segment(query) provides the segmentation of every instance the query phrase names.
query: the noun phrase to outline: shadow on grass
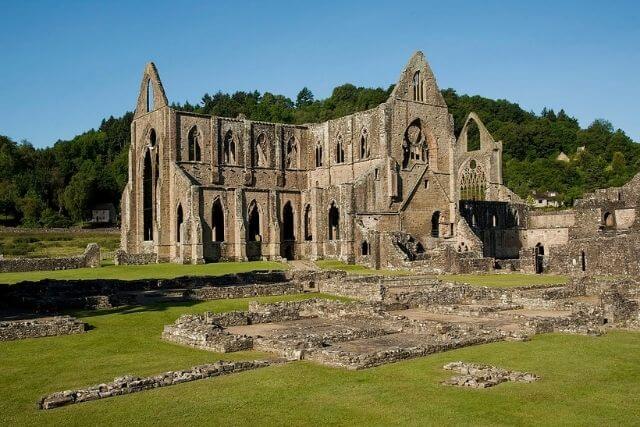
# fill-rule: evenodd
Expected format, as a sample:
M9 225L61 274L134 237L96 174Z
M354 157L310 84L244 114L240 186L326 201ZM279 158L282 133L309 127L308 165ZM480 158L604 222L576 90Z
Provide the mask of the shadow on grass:
M80 318L88 318L107 315L117 314L121 314L125 315L132 314L150 312L160 312L165 311L171 308L182 307L190 307L203 302L198 300L175 300L177 301L155 302L147 304L131 304L107 309L91 310L71 310L64 312L66 314Z

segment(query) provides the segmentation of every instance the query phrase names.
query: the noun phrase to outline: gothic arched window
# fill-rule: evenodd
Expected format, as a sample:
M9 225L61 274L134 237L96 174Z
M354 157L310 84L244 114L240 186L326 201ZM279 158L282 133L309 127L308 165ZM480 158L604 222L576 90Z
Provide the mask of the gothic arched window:
M423 90L423 82L420 76L420 71L416 71L413 76L413 100L416 101L420 101L420 102L424 101Z
M429 155L427 142L424 133L423 133L420 119L415 119L405 130L403 142L403 158L402 167L405 169L410 168L413 163L429 163Z
M286 147L286 167L292 169L298 168L298 145L296 139L292 136L288 141Z
M319 167L323 165L323 150L322 146L320 142L319 141L316 145L315 151L316 167Z
M196 126L193 126L189 132L188 137L188 157L189 161L201 161L201 148L199 138L199 134L198 130Z
M367 129L362 129L360 140L360 159L365 159L369 157L370 155L370 151L368 134Z
M231 165L235 164L236 154L236 145L232 130L228 130L224 136L223 145L223 160L224 164L231 164Z
M344 163L345 159L345 155L344 148L343 138L341 134L340 133L337 137L336 141L335 152L335 159L337 164Z
M266 155L266 150L267 140L265 134L261 133L256 139L255 148L255 165L261 167L267 166L268 162Z
M486 178L483 169L473 158L469 163L467 167L463 169L460 175L460 200L485 200L486 188Z

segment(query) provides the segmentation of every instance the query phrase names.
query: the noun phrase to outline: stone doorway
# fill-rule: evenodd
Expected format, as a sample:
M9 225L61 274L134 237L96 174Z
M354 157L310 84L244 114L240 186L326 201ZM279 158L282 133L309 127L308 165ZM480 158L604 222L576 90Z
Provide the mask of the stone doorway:
M536 274L540 274L544 272L544 246L540 243L538 243L535 248L534 250L534 254L535 270Z

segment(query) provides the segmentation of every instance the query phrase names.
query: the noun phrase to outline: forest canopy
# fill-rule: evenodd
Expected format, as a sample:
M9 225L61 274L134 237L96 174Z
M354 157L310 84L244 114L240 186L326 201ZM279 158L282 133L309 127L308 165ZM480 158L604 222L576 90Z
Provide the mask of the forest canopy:
M517 104L504 100L494 100L478 96L458 95L454 89L444 89L442 93L453 117L457 136L468 113L472 111L477 113L496 140L504 141L503 174L505 184L526 200L534 192L556 191L568 206L584 193L599 188L622 185L640 170L640 146L619 129L614 129L609 121L597 119L586 128L581 128L577 120L562 110L557 112L546 108L538 114L525 111ZM118 208L121 193L127 181L127 160L133 114L127 111L122 117L104 119L97 130L91 129L67 141L59 140L51 147L36 149L27 141L17 142L0 135L0 218L25 226L61 227L84 222L89 218L92 206L103 203L112 203ZM245 92L205 94L199 103L172 104L174 108L206 114L233 117L241 115L253 120L300 124L324 121L375 107L386 100L393 88L367 88L346 84L334 88L330 97L318 101L306 86L294 99L267 92ZM555 159L563 151L571 160L563 162Z

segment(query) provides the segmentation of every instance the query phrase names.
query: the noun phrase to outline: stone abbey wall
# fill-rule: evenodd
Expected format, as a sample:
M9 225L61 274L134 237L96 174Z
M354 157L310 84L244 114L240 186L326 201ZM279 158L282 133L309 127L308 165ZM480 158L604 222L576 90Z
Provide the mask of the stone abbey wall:
M375 108L324 122L299 125L253 121L242 117L228 118L178 111L170 107L155 65L145 67L132 125L128 181L122 197L122 248L116 262L133 264L168 261L183 263L270 259L338 259L379 268L410 268L430 273L487 271L495 269L520 269L533 272L584 272L589 264L598 272L614 273L625 261L607 262L607 241L628 261L624 271L635 271L634 246L615 235L635 235L640 229L637 208L640 195L640 176L621 187L599 190L577 201L573 210L551 213L534 211L502 183L502 142L494 139L475 113L469 113L458 136L454 135L454 123L423 53L418 52L409 59L388 99Z
M322 123L295 125L251 121L243 117L225 118L178 111L170 108L155 66L150 63L144 72L132 127L129 180L122 199L122 262L138 263L148 260L138 254L156 254L158 260L191 263L225 260L329 258L361 262L376 268L401 263L388 233L400 233L410 237L428 251L456 244L461 173L476 186L486 186L488 198L505 201L513 195L501 184L501 143L494 141L477 116L471 115L467 122L477 124L481 130L481 148L467 150L466 130L456 142L451 116L422 53L418 52L409 60L388 100L375 108Z

